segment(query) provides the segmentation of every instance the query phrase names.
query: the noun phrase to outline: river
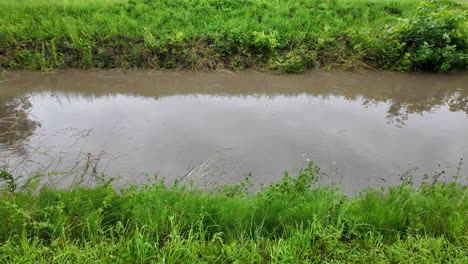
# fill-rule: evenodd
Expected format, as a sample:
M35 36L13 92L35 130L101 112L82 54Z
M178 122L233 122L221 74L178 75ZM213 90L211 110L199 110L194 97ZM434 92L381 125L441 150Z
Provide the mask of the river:
M82 168L84 160L98 171L119 178L119 182L145 183L145 173L157 173L170 181L177 177L190 177L194 180L210 184L240 181L251 172L253 182L268 183L281 178L285 169L294 174L310 160L316 163L327 176L324 181L340 183L348 193L367 187L400 183L400 173L417 167L416 175L434 174L436 170L444 171L447 177L458 174L467 176L468 164L459 170L461 158L468 159L468 74L452 74L344 73L314 72L297 75L283 75L255 72L180 72L132 71L125 73L114 70L102 71L67 71L56 73L24 72L7 72L0 85L0 148L3 154L3 163L15 169L19 174L27 172L23 167L55 171Z

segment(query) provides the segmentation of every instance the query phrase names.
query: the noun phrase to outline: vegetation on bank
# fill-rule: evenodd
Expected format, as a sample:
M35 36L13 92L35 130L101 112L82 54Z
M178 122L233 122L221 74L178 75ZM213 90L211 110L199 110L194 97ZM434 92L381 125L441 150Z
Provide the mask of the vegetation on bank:
M403 184L397 187L364 190L351 198L331 186L314 186L321 174L318 168L311 163L295 177L286 174L283 179L263 188L254 194L247 190L252 185L248 178L242 183L201 191L191 183L183 185L177 182L170 188L156 177L146 185L116 190L111 187L112 180L105 181L93 188L82 187L63 190L48 188L36 189L39 177L32 177L26 185L18 186L9 172L3 170L0 175L7 187L1 194L0 207L0 263L7 263L237 263L467 263L468 187L456 182L440 183L438 174L415 189L409 172L402 175Z
M145 67L157 69L236 69L256 68L284 72L301 72L307 69L388 69L402 71L441 71L466 70L468 66L467 4L453 0L439 0L420 3L416 0L223 0L3 0L0 3L0 68L43 70L71 67L78 68L122 68Z

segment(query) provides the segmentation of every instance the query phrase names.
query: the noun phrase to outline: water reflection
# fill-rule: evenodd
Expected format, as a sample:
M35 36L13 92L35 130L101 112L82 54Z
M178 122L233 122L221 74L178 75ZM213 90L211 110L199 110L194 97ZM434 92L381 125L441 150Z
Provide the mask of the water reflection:
M420 114L422 115L427 112L435 111L442 106L448 106L451 112L456 112L460 111L468 114L468 89L463 90L459 89L440 91L430 89L430 87L426 87L423 92L419 93L418 96L412 98L411 95L406 94L398 95L393 98L386 99L389 104L388 114L387 117L390 123L394 124L397 126L403 126L408 119L408 114Z
M37 143L39 131L43 143L50 145L62 145L70 140L70 136L62 131L67 128L93 129L84 145L76 150L82 153L98 153L103 150L115 157L124 157L109 167L108 173L129 177L155 171L168 178L185 175L191 167L216 159L203 173L236 178L251 171L258 182L267 182L280 178L282 170L299 168L303 159L308 158L315 161L326 171L334 174L358 189L367 184L372 185L377 181L391 184L399 180L395 173L407 169L409 160L430 174L434 164L440 163L448 172L456 168L456 163L461 157L468 156L468 143L465 138L468 127L468 91L466 74L437 75L418 74L370 73L313 73L301 75L278 75L248 72L234 74L218 73L167 72L159 73L138 71L125 74L114 71L69 72L46 75L39 73L17 72L8 74L8 79L0 85L0 98L13 98L19 102L24 98L29 120L34 120L33 115L43 124L41 128L32 122L21 138ZM9 110L0 110L4 113L18 108L11 104L4 104ZM213 157L221 149L223 158Z
M174 72L133 72L126 74L115 71L101 71L99 72L69 72L45 75L38 73L26 73L18 72L9 74L8 82L1 84L2 88L1 94L19 96L33 92L51 91L56 93L60 93L60 97L67 99L82 96L90 98L116 94L138 95L156 100L163 97L186 94L203 94L223 96L234 96L257 95L271 96L282 95L296 96L300 94L305 94L327 98L327 96L341 96L351 101L363 99L361 103L365 106L375 103L384 102L388 103L388 121L398 126L404 125L408 118L408 114L422 114L433 111L442 106L448 106L451 112L462 111L468 114L468 74L433 75L429 74L362 73L313 73L301 75L275 75L262 73L248 72L234 74L212 73Z
M34 134L35 129L39 126L39 122L33 119L33 118L30 114L30 110L32 106L28 96L24 96L10 97L0 96L0 146L4 145L0 148L9 149L14 146L14 149L20 152L24 153L25 149L23 143L29 137Z

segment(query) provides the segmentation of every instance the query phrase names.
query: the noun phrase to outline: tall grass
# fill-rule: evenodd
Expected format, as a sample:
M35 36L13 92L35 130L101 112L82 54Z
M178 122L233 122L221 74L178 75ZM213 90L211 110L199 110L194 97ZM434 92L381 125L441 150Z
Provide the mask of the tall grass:
M232 69L258 68L290 72L300 72L310 68L331 69L352 69L385 68L403 70L443 70L466 69L467 43L455 40L465 38L466 20L466 6L458 1L442 0L437 2L451 12L448 18L425 20L424 28L435 28L429 21L445 21L457 16L461 17L460 22L440 25L442 34L436 34L439 40L444 32L449 34L451 40L444 45L455 47L430 55L436 66L431 68L421 62L413 52L407 48L415 39L399 29L408 27L399 18L416 19L420 0L286 0L282 1L260 0L80 0L1 0L0 5L0 68L25 69L50 69L67 67L90 68L135 67L201 69L227 68ZM428 44L428 49L439 47L430 41L423 38ZM446 54L455 54L448 59L442 60ZM390 34L397 31L402 34Z
M221 263L305 263L341 262L349 263L467 263L468 188L458 183L425 183L416 189L407 181L400 186L378 189L366 189L354 196L347 196L335 188L315 185L320 175L319 169L311 163L295 177L287 175L281 180L255 193L248 192L249 179L237 185L230 185L202 191L190 184L182 185L176 182L170 187L156 177L149 184L117 190L112 188L112 180L105 180L95 188L82 187L63 190L44 188L40 190L24 189L20 192L3 191L0 203L0 263L97 263L191 263L198 262Z

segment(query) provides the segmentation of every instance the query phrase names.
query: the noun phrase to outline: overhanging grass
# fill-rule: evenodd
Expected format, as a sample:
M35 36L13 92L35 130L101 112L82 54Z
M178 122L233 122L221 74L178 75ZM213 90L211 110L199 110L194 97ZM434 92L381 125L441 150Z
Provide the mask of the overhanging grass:
M340 69L391 68L398 64L399 55L387 54L389 48L376 46L387 44L382 39L388 27L396 25L399 18L413 18L416 14L419 0L286 0L282 1L260 0L120 0L2 0L0 4L0 67L18 69L48 69L68 67L89 68L135 67L201 69L227 68L234 69L257 68L291 72L299 72L309 68ZM459 9L465 6L453 1L440 1L452 8Z

